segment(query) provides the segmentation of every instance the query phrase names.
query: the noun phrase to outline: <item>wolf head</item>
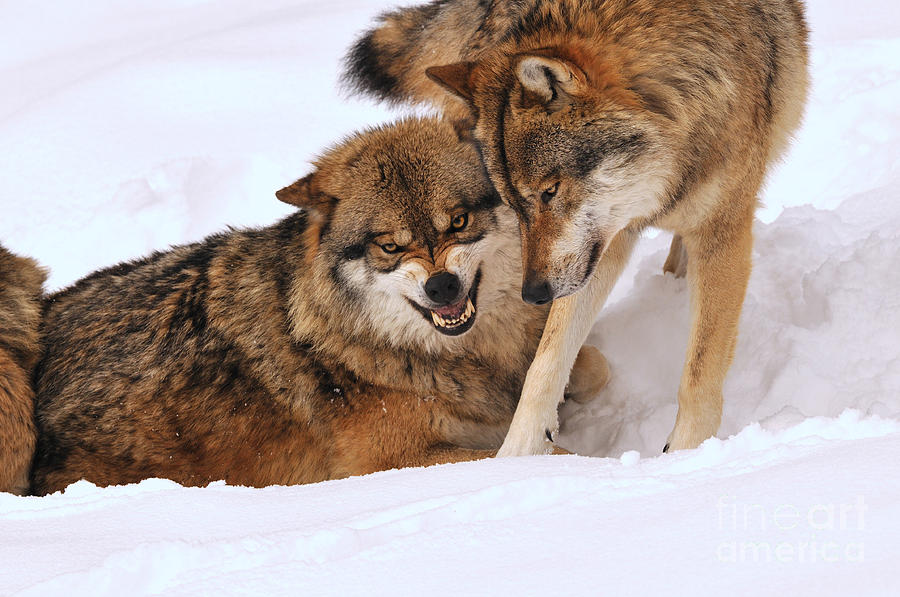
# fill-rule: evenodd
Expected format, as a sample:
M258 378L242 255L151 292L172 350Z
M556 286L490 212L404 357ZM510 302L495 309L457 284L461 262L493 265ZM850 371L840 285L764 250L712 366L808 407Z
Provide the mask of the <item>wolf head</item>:
M456 125L479 148L490 178L504 201L514 209L520 220L524 274L523 299L540 304L576 291L588 280L597 262L614 236L633 221L650 218L664 208L663 196L669 177L662 123L672 117L635 81L624 80L624 68L613 60L570 43L521 53L498 51L478 61L428 68L427 75L466 103L472 116Z
M521 273L514 214L500 202L472 145L460 141L451 126L434 119L411 119L356 135L328 151L315 164L317 170L277 193L278 199L305 209L312 224L309 229L310 264L322 286L329 288L330 300L344 310L343 316L399 345L417 341L431 347L446 346L447 337L461 336L477 325L482 311L489 311L511 294L517 296Z

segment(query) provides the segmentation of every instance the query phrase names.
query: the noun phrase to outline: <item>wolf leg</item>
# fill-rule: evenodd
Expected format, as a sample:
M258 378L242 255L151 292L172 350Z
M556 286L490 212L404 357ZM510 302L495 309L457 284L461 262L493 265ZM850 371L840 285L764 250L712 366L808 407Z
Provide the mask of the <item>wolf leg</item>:
M570 373L568 384L565 389L565 398L580 403L585 403L591 401L608 384L610 376L609 364L603 354L595 346L583 345L580 350Z
M407 463L403 466L428 466L458 462L462 462L478 460L492 457L496 454L496 450L483 450L462 448L449 445L444 444L435 446L423 453L416 461Z
M678 411L674 428L663 451L695 448L702 442L717 433L722 413L722 386L734 354L740 313L751 269L752 231L752 213L740 224L732 227L712 226L707 230L685 236L684 241L688 256L688 282L691 289L691 331L686 359L678 392Z
M462 448L448 445L441 445L433 448L427 452L422 456L421 460L415 463L405 464L405 466L432 466L432 465L479 460L493 457L497 455L497 450L482 450ZM554 445L549 452L554 455L569 455L573 453Z
M663 269L664 273L671 273L677 278L683 278L686 274L688 257L680 235L677 234L673 237L668 256L664 264Z
M517 456L549 453L553 447L552 438L558 431L557 407L563 396L565 386L579 351L593 323L625 265L639 233L627 228L617 234L599 262L590 282L574 294L554 300L536 355L528 371L521 396L508 433L497 456Z

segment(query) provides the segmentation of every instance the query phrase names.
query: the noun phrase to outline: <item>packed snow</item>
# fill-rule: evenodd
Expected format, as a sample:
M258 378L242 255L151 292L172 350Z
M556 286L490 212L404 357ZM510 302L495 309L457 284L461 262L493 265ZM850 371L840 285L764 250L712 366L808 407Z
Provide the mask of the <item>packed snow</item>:
M695 450L659 455L671 428L689 324L686 283L661 273L669 236L645 237L589 338L609 359L614 379L589 405L563 405L561 444L583 456L529 457L396 471L306 486L250 489L222 485L188 489L163 480L102 489L81 481L60 494L26 499L0 493L0 595L556 594L611 595L765 594L900 595L896 564L900 548L900 155L900 14L892 1L810 0L813 87L805 123L788 155L768 183L756 227L754 263L734 364L727 380L724 418L719 435ZM0 243L51 268L50 286L57 289L98 268L234 225L265 225L289 211L272 193L307 172L313 155L355 129L392 119L397 113L342 93L337 84L340 58L356 34L390 4L380 1L201 0L22 2L0 1Z

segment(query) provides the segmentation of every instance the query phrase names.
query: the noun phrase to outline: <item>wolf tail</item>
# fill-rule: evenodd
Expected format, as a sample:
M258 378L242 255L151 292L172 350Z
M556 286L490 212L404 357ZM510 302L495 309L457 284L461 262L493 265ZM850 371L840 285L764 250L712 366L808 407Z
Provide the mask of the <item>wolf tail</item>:
M342 80L345 86L356 92L373 96L379 100L394 103L402 102L443 104L448 94L425 76L425 68L472 59L484 45L497 35L502 15L485 0L434 0L427 4L399 9L384 13L378 17L376 27L364 33L351 48L345 57Z
M32 374L41 353L40 333L41 301L46 273L31 259L17 256L0 246L0 490L23 495L27 493L29 472L35 448L36 432L34 417L34 393L32 383Z

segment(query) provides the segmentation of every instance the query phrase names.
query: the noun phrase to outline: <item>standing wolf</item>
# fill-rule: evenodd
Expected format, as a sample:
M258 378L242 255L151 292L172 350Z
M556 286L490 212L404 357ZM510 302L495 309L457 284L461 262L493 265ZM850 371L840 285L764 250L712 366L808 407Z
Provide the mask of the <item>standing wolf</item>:
M39 431L32 490L41 495L83 478L105 486L161 476L194 486L219 479L246 485L305 483L392 468L491 456L505 435L548 311L520 300L521 263L514 214L499 201L472 146L459 142L451 126L436 120L411 120L356 136L323 155L313 173L277 193L279 199L304 209L267 228L229 232L95 273L46 299L42 330L46 348L35 375L36 413ZM588 374L573 382L572 390L590 394L602 383Z
M735 349L738 322L751 265L751 229L758 193L768 166L779 157L801 117L807 86L807 32L800 0L442 0L389 13L349 51L347 80L357 88L389 101L429 101L440 105L478 149L496 190L519 217L524 267L523 299L535 304L554 303L501 456L545 452L557 427L556 407L577 351L622 269L641 230L650 225L676 233L664 270L687 276L691 291L691 331L678 396L678 414L665 449L690 449L717 432L722 412L722 386Z

